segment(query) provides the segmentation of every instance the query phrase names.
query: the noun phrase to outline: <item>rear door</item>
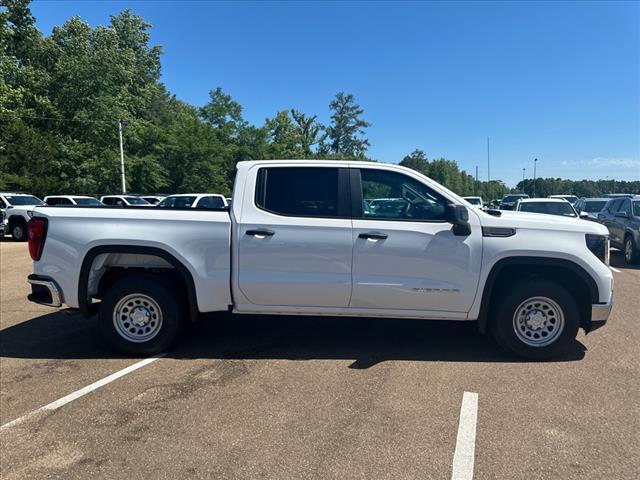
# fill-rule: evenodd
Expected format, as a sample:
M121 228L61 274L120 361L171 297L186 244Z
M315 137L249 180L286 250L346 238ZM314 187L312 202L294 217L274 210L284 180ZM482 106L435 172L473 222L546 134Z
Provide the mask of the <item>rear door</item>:
M349 213L348 169L330 166L268 166L260 164L249 170L245 186L245 193L234 237L238 250L234 281L238 287L235 300L237 311L249 310L256 305L277 307L277 311L300 311L312 307L347 308L351 293L352 225Z
M473 211L469 211L471 234L467 236L454 236L451 224L445 220L445 209L449 200L421 181L403 173L373 168L353 169L352 178L352 198L358 199L354 204L355 210L353 224L353 242L354 248L351 308L422 312L443 312L433 314L434 318L464 317L472 305L478 285L481 264L482 236L479 220Z

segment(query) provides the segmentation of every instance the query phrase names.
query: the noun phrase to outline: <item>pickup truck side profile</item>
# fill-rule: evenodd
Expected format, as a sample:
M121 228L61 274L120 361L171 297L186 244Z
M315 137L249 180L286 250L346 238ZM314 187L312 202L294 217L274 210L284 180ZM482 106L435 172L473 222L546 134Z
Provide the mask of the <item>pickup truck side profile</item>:
M314 315L410 318L477 322L480 333L490 332L502 348L526 358L543 359L563 353L581 328L588 332L606 323L612 306L613 280L608 264L609 246L607 228L593 222L528 213L479 211L452 192L420 173L395 165L368 162L306 161L255 161L238 163L231 209L197 210L38 207L29 225L29 249L34 262L29 299L38 303L76 308L89 317L97 312L99 328L112 346L137 355L164 351L175 340L180 322L195 320L200 313L232 311L239 314Z

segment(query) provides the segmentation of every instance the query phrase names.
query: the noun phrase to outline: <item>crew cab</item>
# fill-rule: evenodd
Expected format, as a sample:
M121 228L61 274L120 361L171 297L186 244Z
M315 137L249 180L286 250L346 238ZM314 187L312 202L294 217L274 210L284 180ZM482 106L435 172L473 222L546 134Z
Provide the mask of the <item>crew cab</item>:
M29 225L29 249L34 262L29 299L38 303L76 308L88 317L97 312L99 329L114 347L135 354L150 354L167 349L176 337L180 323L192 321L205 311L250 314L385 317L477 322L479 332L490 332L500 345L512 353L531 359L550 358L567 350L580 327L589 332L607 321L613 302L613 279L609 266L608 232L603 225L544 215L491 211L487 213L469 206L459 196L420 173L400 166L369 162L300 160L238 162L231 208L209 209L64 208L38 207Z

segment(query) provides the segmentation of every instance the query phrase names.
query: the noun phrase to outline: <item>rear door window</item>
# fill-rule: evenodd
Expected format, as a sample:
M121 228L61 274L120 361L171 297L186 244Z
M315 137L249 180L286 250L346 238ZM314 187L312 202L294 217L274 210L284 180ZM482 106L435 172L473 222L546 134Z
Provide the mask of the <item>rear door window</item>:
M197 204L195 208L224 208L224 203L221 197L215 196L205 196L200 199Z
M256 205L262 209L280 215L306 217L338 217L338 185L339 169L328 167L268 167L259 169L256 193Z

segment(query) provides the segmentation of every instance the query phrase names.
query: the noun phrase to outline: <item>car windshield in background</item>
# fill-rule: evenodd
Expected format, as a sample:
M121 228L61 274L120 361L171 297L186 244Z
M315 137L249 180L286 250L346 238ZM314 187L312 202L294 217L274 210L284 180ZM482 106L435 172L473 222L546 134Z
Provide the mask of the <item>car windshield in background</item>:
M205 197L202 197L197 204L197 208L222 208L225 206L222 198L217 196L209 196Z
M639 216L640 218L640 200L635 200L631 203L633 203L633 208L634 216Z
M467 198L466 200L473 205L479 205L481 204L480 199L476 198Z
M607 202L605 201L586 201L582 210L583 211L590 213L595 213L599 212L603 209Z
M528 198L528 196L518 195L508 195L504 198L503 202L514 202L520 199L527 198Z
M45 205L45 203L41 200L36 197L27 195L21 195L17 196L4 196L10 205L14 206L37 205Z
M157 207L164 208L190 208L196 200L196 196L181 196L179 197L168 197L163 200L157 204Z
M576 217L576 213L570 203L566 202L529 202L525 203L521 203L518 210L525 212L548 214L555 215L572 217Z
M73 199L77 205L85 205L89 206L94 205L100 206L98 205L103 205L101 202L94 198L82 198L74 197Z
M137 197L125 197L126 200L129 204L134 205L151 205L147 201L141 198Z

